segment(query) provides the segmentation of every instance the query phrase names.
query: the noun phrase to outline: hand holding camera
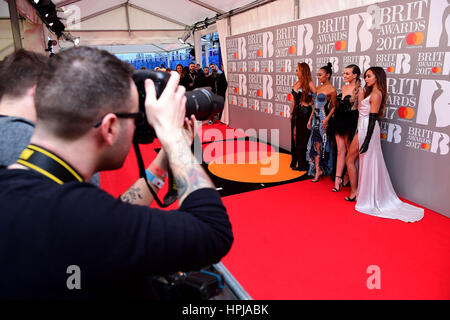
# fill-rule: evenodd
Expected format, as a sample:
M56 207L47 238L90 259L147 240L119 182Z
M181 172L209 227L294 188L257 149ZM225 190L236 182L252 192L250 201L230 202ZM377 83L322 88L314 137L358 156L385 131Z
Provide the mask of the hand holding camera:
M151 79L145 79L145 86L146 94L145 105L146 113L148 122L154 129L162 144L164 145L167 139L178 139L181 137L183 125L185 120L186 106L185 88L179 85L178 87L179 75L173 71L164 90L158 100L155 85Z

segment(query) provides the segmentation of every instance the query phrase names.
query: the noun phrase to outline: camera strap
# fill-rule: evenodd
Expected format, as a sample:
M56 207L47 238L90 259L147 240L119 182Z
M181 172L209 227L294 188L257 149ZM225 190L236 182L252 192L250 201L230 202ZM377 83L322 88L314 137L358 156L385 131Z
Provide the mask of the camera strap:
M17 163L43 175L59 184L62 184L73 181L77 181L84 182L84 180L79 173L60 157L42 147L30 143L22 152L17 162Z

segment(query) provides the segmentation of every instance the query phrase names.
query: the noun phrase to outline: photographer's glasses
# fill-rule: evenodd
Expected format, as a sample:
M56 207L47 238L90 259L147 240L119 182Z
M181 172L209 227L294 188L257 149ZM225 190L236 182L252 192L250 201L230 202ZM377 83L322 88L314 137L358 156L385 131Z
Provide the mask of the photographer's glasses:
M115 115L119 118L131 118L135 119L135 125L136 127L142 125L145 121L145 116L143 112L138 112L134 113L112 113ZM103 118L107 115L105 114L98 122L94 124L94 128L98 128L101 124L103 120Z

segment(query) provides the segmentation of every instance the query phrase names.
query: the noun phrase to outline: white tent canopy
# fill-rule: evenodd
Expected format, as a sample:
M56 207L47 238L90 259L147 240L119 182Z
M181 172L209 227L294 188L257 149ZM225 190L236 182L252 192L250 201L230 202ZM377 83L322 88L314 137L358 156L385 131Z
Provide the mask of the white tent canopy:
M192 33L187 41L191 44L200 43L199 36L212 32L219 31L222 42L225 36L240 33L287 22L297 19L381 1L371 0L327 0L323 1L311 0L199 0L96 0L52 0L58 9L59 17L73 37L80 37L80 45L100 46L114 53L147 52L166 52L189 47L179 42L178 38L183 38L187 32L193 30L194 25L209 18L229 16L231 18L218 20L220 23L210 25L208 28L195 32L196 38L195 43ZM12 39L7 0L0 0L0 56L4 56L5 50L12 51ZM28 0L16 0L19 4Z
M214 0L210 1L186 0L154 1L142 0L115 0L103 1L81 0L52 0L58 8L65 10L60 16L68 19L63 21L66 26L66 31L70 32L74 37L80 37L80 44L94 46L109 46L110 50L121 52L136 52L143 51L141 45L145 45L145 52L162 52L176 50L190 46L180 43L178 38L183 38L192 28L194 24L241 7L253 3L257 3L262 1L242 0ZM194 40L190 34L189 43L193 44Z

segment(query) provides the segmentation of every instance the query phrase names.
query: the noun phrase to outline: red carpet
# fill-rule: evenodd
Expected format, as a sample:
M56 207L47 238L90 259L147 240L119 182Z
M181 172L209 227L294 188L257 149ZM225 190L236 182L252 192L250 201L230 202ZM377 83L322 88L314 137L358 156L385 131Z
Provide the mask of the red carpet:
M234 246L223 262L230 271L254 299L450 299L450 219L426 209L424 218L415 224L408 224L397 220L383 219L359 213L354 210L354 204L343 200L349 188L337 193L330 192L334 184L328 178L318 183L303 181L227 197L223 199L231 217L235 238ZM365 273L370 265L377 265L380 269L381 289L368 289L367 280L373 273Z
M354 210L354 204L343 200L349 189L345 188L338 193L331 192L333 184L328 177L317 183L312 183L308 180L237 194L223 198L233 225L235 241L230 252L222 261L253 299L450 299L450 219L429 210L425 210L425 217L417 223L409 224L397 220L383 219L359 213ZM117 197L136 180L138 175L134 151L131 151L122 170L102 173L101 178L102 188ZM379 266L381 289L368 289L367 282L372 273L367 273L367 268L372 265ZM154 158L156 145L140 146L146 165ZM223 131L225 126L209 126Z

